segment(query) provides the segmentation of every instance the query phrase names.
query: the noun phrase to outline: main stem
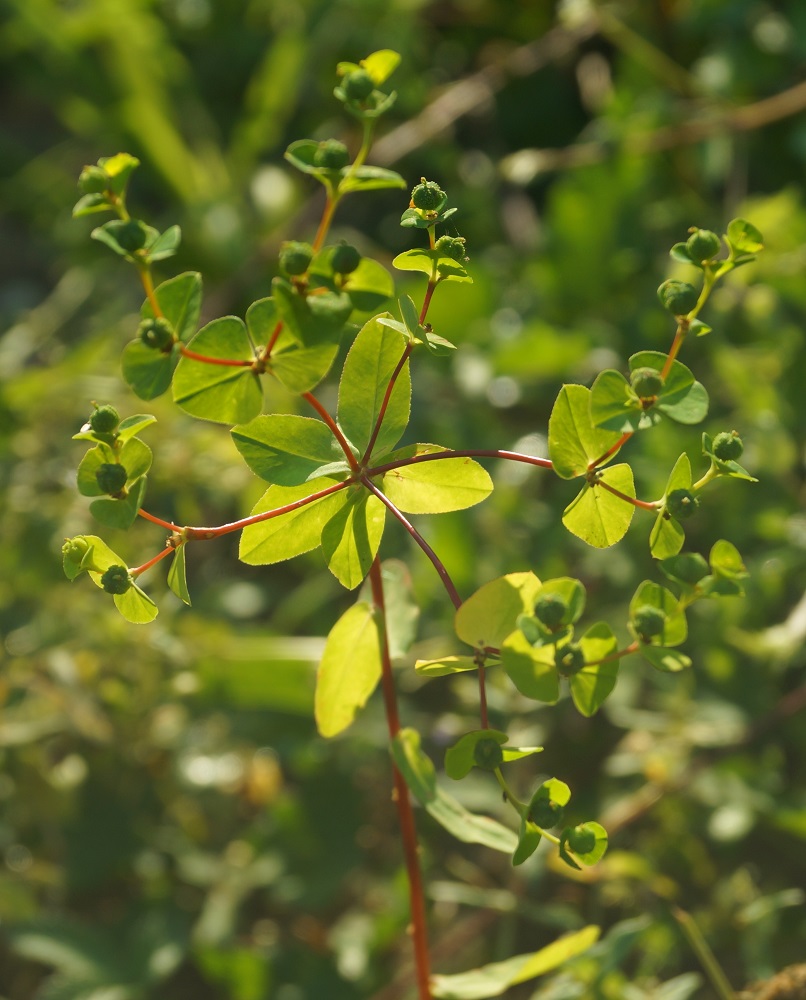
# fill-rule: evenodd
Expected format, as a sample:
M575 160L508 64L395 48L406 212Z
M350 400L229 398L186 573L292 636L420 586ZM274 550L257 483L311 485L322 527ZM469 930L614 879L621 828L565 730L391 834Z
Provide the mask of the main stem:
M429 982L430 970L424 890L419 861L415 820L407 787L401 774L393 762L394 793L401 833L409 885L412 938L413 942L417 985L420 1000L432 1000ZM386 631L386 615L381 566L377 556L369 569L373 601L379 613L380 623L382 674L382 687L390 740L394 739L400 730L396 694Z

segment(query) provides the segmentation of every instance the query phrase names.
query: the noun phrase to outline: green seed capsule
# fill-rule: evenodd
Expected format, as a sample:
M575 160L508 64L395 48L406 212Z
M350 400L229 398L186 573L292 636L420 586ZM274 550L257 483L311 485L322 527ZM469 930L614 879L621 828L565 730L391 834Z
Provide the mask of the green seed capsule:
M548 594L539 598L536 603L534 609L535 617L547 627L550 629L554 629L561 625L564 617L568 610L568 606L565 600L560 596L556 594Z
M461 237L453 237L445 235L441 237L436 241L435 248L440 254L458 262L462 262L466 260L465 249L465 239Z
M641 605L632 616L632 625L643 641L647 642L652 638L662 634L666 626L667 616L662 609L649 605Z
M89 423L91 430L100 434L109 434L115 430L118 426L120 421L119 415L116 409L110 405L97 406L90 416Z
M697 303L699 296L695 288L689 284L675 279L668 279L659 286L657 294L664 307L677 316L683 316L690 312Z
M695 513L699 506L699 500L690 490L684 489L675 489L666 497L666 509L672 517L678 520L685 520L691 517Z
M744 449L742 440L738 433L734 431L732 432L722 432L716 435L713 441L713 453L715 457L721 461L728 461L735 460L741 457Z
M692 260L701 263L711 260L719 252L721 243L719 237L714 232L703 229L696 229L689 237L686 242L686 248Z
M108 593L118 595L126 593L132 587L132 579L126 567L122 565L113 565L106 570L101 577L101 584L104 590Z
M650 367L641 367L634 370L631 374L630 383L633 390L641 400L652 399L658 396L664 385L664 380L661 376L660 372Z
M78 182L79 189L85 194L98 194L108 190L110 179L104 170L97 166L85 166L81 172Z
M344 143L334 139L330 139L319 143L319 146L314 155L314 165L323 168L330 170L338 170L344 167L348 164L350 159L347 147Z
M558 649L555 655L555 665L560 673L564 676L572 676L580 671L585 666L585 658L584 653L578 644L570 643Z
M90 544L84 536L76 536L73 538L67 539L62 546L62 553L63 557L79 564L90 548Z
M503 761L503 752L500 744L493 737L481 738L475 745L473 755L475 764L481 768L489 770L493 770L499 766Z
M144 319L140 324L138 331L140 339L147 347L168 353L175 342L175 337L172 326L168 320L162 317Z
M447 195L439 186L436 182L428 181L424 178L421 178L421 183L414 187L412 191L411 200L412 206L423 211L439 211L445 204L447 200Z
M145 245L147 237L147 233L142 223L133 219L124 223L115 229L114 236L117 242L122 248L130 253L134 253L142 249Z
M362 101L369 97L375 88L374 82L369 73L362 69L358 69L346 75L343 80L342 87L344 93L349 100L356 101Z
M595 848L596 842L596 837L594 832L581 825L568 831L567 838L568 845L575 853L583 855L587 854Z
M557 825L562 822L564 814L564 808L557 803L546 797L536 797L529 806L529 819L540 828L547 829Z
M313 257L313 248L309 243L294 241L286 241L281 246L279 260L280 267L290 276L298 276L304 274L308 269Z
M128 473L124 466L114 463L103 463L98 468L96 472L96 480L100 489L105 493L113 496L119 493L124 487L128 477Z
M334 248L331 258L331 266L336 273L345 275L351 273L357 269L362 259L360 252L353 246L343 242Z

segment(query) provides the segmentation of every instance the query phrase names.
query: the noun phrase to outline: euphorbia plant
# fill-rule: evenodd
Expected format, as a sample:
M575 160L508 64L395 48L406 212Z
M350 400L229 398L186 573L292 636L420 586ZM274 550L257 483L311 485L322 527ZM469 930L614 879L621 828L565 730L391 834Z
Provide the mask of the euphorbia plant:
M485 672L499 666L522 695L552 705L567 685L578 712L592 717L613 690L622 658L639 653L658 671L679 671L692 663L677 647L687 638L686 609L697 600L741 593L745 568L729 541L716 540L708 556L683 551L686 521L696 514L708 486L717 478L753 479L739 464L743 444L734 430L703 436L704 473L697 479L685 451L673 464L662 498L638 500L631 465L612 461L635 437L664 420L694 426L708 414L708 393L678 357L687 338L710 332L699 316L715 283L762 249L760 233L744 220L732 220L724 237L696 227L671 253L699 276L698 286L673 278L662 283L658 297L673 319L669 350L643 350L629 359L628 372L602 371L591 386L564 385L553 407L548 432L550 457L428 443L400 444L410 419L412 357L449 355L455 348L428 321L431 300L442 283L471 283L464 239L453 230L456 209L438 184L424 178L414 186L400 221L421 243L393 260L396 268L424 275L421 300L400 296L395 313L379 311L394 295L394 280L383 266L346 243L327 243L334 212L348 194L408 186L399 174L366 164L375 127L396 96L382 89L399 59L386 49L356 64L340 63L335 97L362 125L362 144L354 158L339 140L301 140L290 145L285 159L325 187L325 209L312 242L284 242L270 295L251 304L243 319L226 315L198 329L202 275L189 271L154 284L153 267L174 254L182 236L175 225L162 233L130 215L126 193L138 160L122 152L82 171L76 216L111 211L116 217L91 233L134 267L145 291L140 329L123 352L123 378L146 401L170 389L178 406L193 416L227 425L244 462L269 486L248 518L216 526L180 525L144 506L151 452L140 436L155 420L148 414L121 417L110 405L97 405L76 437L91 444L78 469L79 491L94 498L90 512L104 525L128 529L141 517L169 533L162 549L132 568L95 535L80 535L64 543L64 569L71 580L86 571L131 623L149 623L158 613L139 578L169 558L168 583L181 600L190 604L184 559L187 546L240 531L240 559L255 566L278 563L319 547L333 576L359 597L330 631L318 673L315 706L317 730L327 738L344 732L380 683L386 708L398 813L409 882L419 996L492 997L588 948L599 932L590 926L537 952L455 977L430 975L424 899L410 791L438 822L460 839L507 852L519 866L546 840L572 869L595 864L607 849L607 833L596 821L564 821L572 791L560 777L543 778L522 798L504 777L504 765L540 752L540 747L510 746L507 731L489 726ZM665 582L641 581L630 603L626 646L604 620L580 627L587 608L583 582L568 576L542 580L532 571L509 573L463 599L445 566L407 516L462 510L486 499L494 485L479 460L491 458L529 464L580 484L561 517L566 528L595 548L613 545L625 535L637 510L650 513L649 546ZM441 787L417 732L400 724L391 662L387 588L378 551L387 522L396 522L430 560L455 608L455 633L465 650L414 664L424 678L473 671L479 684L479 725L446 751L445 773L459 781L476 768L490 773L514 813L513 827L470 813ZM314 413L263 413L263 380L275 378ZM313 392L328 375L343 339L352 339L339 379L337 410L331 414Z

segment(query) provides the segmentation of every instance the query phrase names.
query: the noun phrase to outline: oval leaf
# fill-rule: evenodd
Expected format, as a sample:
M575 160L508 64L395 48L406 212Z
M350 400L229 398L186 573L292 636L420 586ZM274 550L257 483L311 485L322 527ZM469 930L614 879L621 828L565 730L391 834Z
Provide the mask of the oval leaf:
M317 674L315 701L315 717L318 731L323 736L329 738L337 735L350 726L357 712L367 701L377 685L381 675L381 634L378 613L373 604L360 602L353 606L339 619L327 638L325 649Z

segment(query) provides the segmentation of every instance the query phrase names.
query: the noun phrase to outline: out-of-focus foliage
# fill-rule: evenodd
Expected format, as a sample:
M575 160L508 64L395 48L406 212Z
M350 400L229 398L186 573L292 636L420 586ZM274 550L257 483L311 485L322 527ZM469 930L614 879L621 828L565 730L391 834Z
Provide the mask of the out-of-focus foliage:
M235 537L189 551L192 609L174 600L156 572L149 583L165 610L153 626L128 626L89 588L64 581L58 558L63 537L96 530L73 480L81 448L70 441L98 399L128 414L141 409L119 378L119 352L138 326L139 289L69 214L81 165L126 148L143 161L131 194L160 229L179 221L186 236L175 265L206 272L205 322L265 295L281 240L311 238L321 196L282 161L282 149L299 137L357 139L331 97L334 63L391 45L404 55L394 81L400 95L374 162L394 165L412 184L425 174L448 190L470 258L473 288L439 289L429 319L459 349L451 359L417 359L411 439L461 447L545 449L548 414L562 381L586 382L639 349L666 350L671 330L654 292L661 279L691 277L666 252L694 224L719 231L739 214L765 234L767 251L716 293L704 317L715 332L686 344L683 359L712 396L707 432L738 429L747 447L742 462L759 481L710 489L688 537L704 553L717 536L737 544L751 572L746 599L698 606L690 617L691 672L667 677L630 658L600 717L583 720L569 702L539 709L490 677L491 722L511 717L511 742L547 748L519 764L526 786L538 767L570 784L581 817L597 816L610 830L611 853L584 877L548 866L541 850L514 872L505 856L454 842L420 812L436 968L447 973L543 945L563 931L601 922L604 938L560 977L510 993L535 1000L708 997L700 967L669 911L672 901L693 914L736 987L803 958L806 815L806 732L802 720L806 628L805 405L806 130L803 113L777 117L762 108L750 129L736 129L732 111L797 87L806 63L806 8L800 0L622 3L428 0L6 0L0 43L1 152L0 527L0 996L8 1000L405 998L411 986L387 984L408 958L406 890L389 791L389 767L381 709L375 703L345 738L327 744L314 735L312 677L325 634L349 601L315 555L273 569L239 565ZM594 553L559 525L574 487L545 472L492 465L496 493L477 509L427 519L421 526L465 594L505 571L582 577L597 615L619 622L637 582L655 574L646 544L651 516L640 513L618 547ZM157 399L150 509L182 523L216 524L248 513L264 488L241 464L225 428L194 422ZM432 757L474 724L475 687L463 677L421 679L409 660L399 664L404 719L425 733ZM378 191L341 207L335 232L386 261L415 244L398 222L406 196ZM415 655L442 655L451 613L431 566L392 531L383 555L408 558L423 619ZM681 446L704 472L699 430L663 426L635 442L638 496L659 497ZM108 542L136 565L163 544L160 530L144 523ZM494 785L462 783L467 807L500 813ZM450 120L435 137L418 113L431 106ZM588 144L590 164L543 152ZM296 404L275 386L271 405L288 410ZM421 289L414 274L399 287Z

